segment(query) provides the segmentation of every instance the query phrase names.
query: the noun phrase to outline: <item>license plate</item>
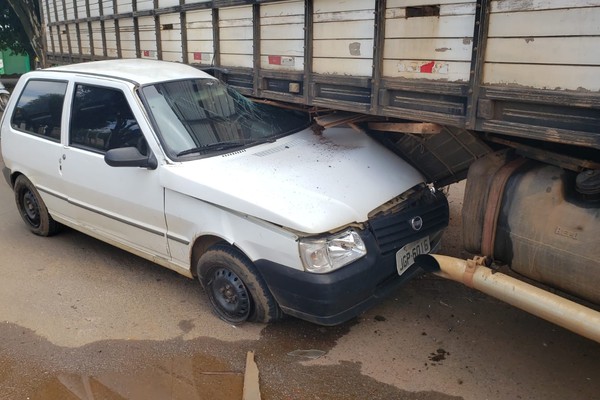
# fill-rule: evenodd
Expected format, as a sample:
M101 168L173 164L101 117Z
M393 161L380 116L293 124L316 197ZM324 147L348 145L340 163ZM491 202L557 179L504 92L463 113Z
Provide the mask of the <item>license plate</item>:
M401 275L413 264L416 257L421 254L427 254L431 251L429 237L426 237L410 243L409 243L404 246L396 253L397 269L399 275Z

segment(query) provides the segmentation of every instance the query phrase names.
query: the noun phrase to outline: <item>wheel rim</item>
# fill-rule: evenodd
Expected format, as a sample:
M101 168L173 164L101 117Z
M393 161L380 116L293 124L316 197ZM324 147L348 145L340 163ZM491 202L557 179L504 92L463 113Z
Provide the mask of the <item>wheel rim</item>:
M22 202L23 215L28 222L30 224L34 227L39 227L40 223L40 218L39 205L35 196L30 190L25 190L22 195Z
M213 272L211 281L208 284L211 297L216 308L220 315L230 322L242 322L246 320L250 313L250 299L248 291L240 278L233 272L226 268L218 268Z

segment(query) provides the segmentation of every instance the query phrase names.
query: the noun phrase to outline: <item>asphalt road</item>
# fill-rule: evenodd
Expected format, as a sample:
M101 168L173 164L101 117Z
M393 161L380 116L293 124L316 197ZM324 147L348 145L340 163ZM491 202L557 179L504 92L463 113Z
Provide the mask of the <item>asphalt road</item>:
M0 184L0 399L240 399L247 351L254 351L259 370L262 399L597 399L600 395L600 345L457 284L429 276L414 280L381 304L342 326L325 328L291 318L268 326L259 324L229 325L215 317L199 284L163 268L69 229L49 239L30 234L18 216L11 190L4 182ZM450 187L452 221L442 253L460 255L460 213L462 185Z

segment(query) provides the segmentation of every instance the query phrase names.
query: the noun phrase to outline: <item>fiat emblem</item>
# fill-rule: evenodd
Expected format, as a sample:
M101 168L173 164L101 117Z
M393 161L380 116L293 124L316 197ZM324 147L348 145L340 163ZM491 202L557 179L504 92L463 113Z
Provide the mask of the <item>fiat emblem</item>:
M413 230L418 231L423 227L423 221L421 217L419 216L415 216L417 217L413 217L410 221L410 224Z

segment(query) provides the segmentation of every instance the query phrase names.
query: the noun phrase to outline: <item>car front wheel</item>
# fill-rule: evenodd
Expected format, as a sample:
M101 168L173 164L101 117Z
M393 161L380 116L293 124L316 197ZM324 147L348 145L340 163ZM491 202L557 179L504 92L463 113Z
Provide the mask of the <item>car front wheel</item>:
M246 321L269 323L281 318L282 312L267 286L251 261L235 248L224 244L218 244L210 247L207 252L200 257L197 264L197 272L198 278L206 291L214 311L221 319L234 324Z

